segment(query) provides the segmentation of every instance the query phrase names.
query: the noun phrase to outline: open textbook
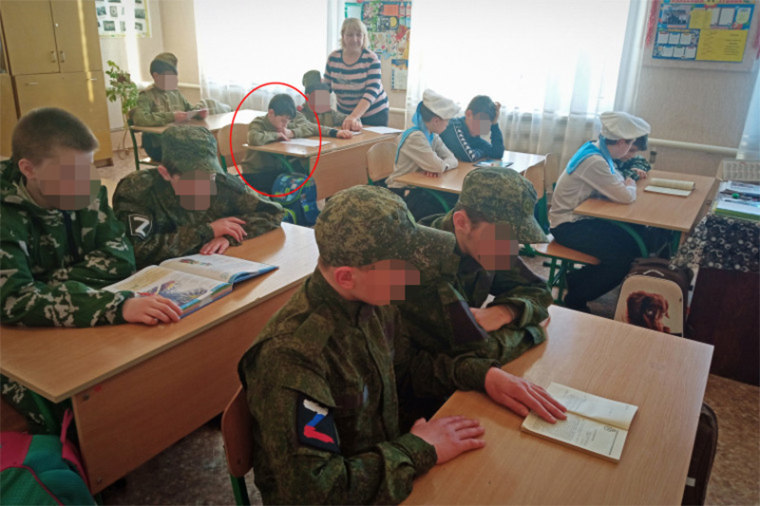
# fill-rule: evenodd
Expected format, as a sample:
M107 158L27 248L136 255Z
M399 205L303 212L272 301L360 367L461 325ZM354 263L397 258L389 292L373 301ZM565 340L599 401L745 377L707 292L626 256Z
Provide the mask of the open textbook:
M590 453L615 462L619 461L630 425L637 410L637 406L615 401L587 393L556 383L551 383L547 390L553 397L567 408L567 420L558 420L554 425L546 422L532 412L525 419L521 427L522 430Z
M685 197L691 194L694 189L695 185L694 181L679 180L660 178L651 178L648 185L643 189L646 191L671 195L681 196Z
M182 310L184 316L231 292L234 283L266 273L278 267L219 254L207 255L196 254L166 260L159 265L146 267L126 279L104 288L113 292L125 290L137 292L142 295L160 295L174 301Z

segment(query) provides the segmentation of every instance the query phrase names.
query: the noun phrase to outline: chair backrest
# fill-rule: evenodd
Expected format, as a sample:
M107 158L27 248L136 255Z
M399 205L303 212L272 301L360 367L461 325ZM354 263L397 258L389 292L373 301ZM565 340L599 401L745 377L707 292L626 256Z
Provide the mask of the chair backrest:
M221 423L221 429L229 473L233 476L239 478L244 476L253 467L252 438L252 430L253 420L249 410L244 389L241 385L223 412Z
M548 214L548 207L546 187L547 173L547 164L550 155L547 154L544 162L530 167L524 172L524 177L531 182L536 192L538 199L536 204L535 215L539 223L546 233L549 229Z
M395 142L389 141L385 141L373 145L367 152L367 174L369 182L375 182L383 180L392 174L397 146Z
M242 145L247 142L248 125L242 124L236 124L234 129L231 124L226 126L216 132L216 136L219 152L225 163L228 171L233 174L237 174L231 155L230 144L230 130L232 130L232 144L234 151L235 160L239 165L245 157L246 153L246 148Z

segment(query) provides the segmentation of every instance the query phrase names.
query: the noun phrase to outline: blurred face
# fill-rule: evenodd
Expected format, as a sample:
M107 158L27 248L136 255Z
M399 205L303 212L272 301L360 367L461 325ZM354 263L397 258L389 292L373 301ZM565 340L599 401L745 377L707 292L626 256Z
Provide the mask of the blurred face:
M519 252L519 243L510 225L503 222L494 223L482 222L475 225L467 218L466 212L459 210L455 214L463 213L463 217L455 218L455 232L460 249L471 256L485 269L490 271L499 270L509 270L514 264L514 260Z
M330 92L327 90L316 90L309 94L309 104L316 114L320 114L326 112L330 110Z
M357 28L348 28L343 32L342 36L343 48L351 52L360 52L363 46L364 39L363 34L361 30Z
M468 109L465 114L465 122L471 135L474 136L480 136L489 132L490 130L491 122L487 115L482 113L474 114Z
M427 122L428 129L431 133L440 134L447 128L449 121L448 119L443 119L439 117L434 117L428 124Z
M101 184L99 179L96 175L93 164L93 152L80 151L72 148L60 147L54 149L53 156L44 159L35 165L28 159L19 160L19 167L27 179L26 185L30 194L38 205L45 208L55 208L63 210L75 210L82 209L88 206L96 196Z
M273 109L269 109L267 116L271 124L275 127L277 131L284 131L287 127L289 123L290 119L287 115L276 116Z
M181 206L188 210L207 210L210 206L212 195L216 195L217 191L215 180L216 174L211 174L202 170L196 170L179 174L169 175L164 166L158 169L165 169L161 173L165 180L169 181L175 193L179 198Z
M634 140L628 141L623 139L619 139L615 144L607 145L607 148L610 154L613 159L622 159L629 151L633 144Z
M159 88L166 91L176 90L178 87L178 75L174 73L162 73L164 74L153 73L152 76L154 80L155 85Z
M411 263L401 260L384 260L371 264L364 268L353 268L354 286L351 295L366 303L378 306L388 305L393 301L405 301L405 286L410 285L420 285L420 273Z
M638 147L634 144L632 144L628 152L619 159L624 160L628 160L632 158L641 152Z

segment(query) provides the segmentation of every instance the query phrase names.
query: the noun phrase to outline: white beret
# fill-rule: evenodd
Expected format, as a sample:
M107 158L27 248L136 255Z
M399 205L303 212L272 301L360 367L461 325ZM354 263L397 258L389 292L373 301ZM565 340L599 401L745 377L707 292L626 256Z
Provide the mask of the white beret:
M610 140L618 140L622 139L631 140L635 139L644 135L648 135L651 131L650 125L644 120L640 118L624 112L603 112L600 117L602 125L601 131L601 135Z
M459 108L455 102L441 95L430 89L426 89L423 94L423 104L435 114L443 119L447 120L455 117L459 111Z

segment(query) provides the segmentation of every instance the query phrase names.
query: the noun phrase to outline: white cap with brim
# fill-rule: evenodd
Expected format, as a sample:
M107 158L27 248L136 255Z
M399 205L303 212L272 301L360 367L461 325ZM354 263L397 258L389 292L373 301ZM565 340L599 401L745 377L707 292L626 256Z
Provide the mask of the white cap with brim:
M454 118L459 111L459 108L453 100L446 98L432 90L428 89L423 92L423 104L435 114L443 119L448 120Z
M621 139L632 140L651 133L651 127L646 121L640 118L624 112L603 112L600 117L602 125L601 131L601 135L610 140L619 140Z

